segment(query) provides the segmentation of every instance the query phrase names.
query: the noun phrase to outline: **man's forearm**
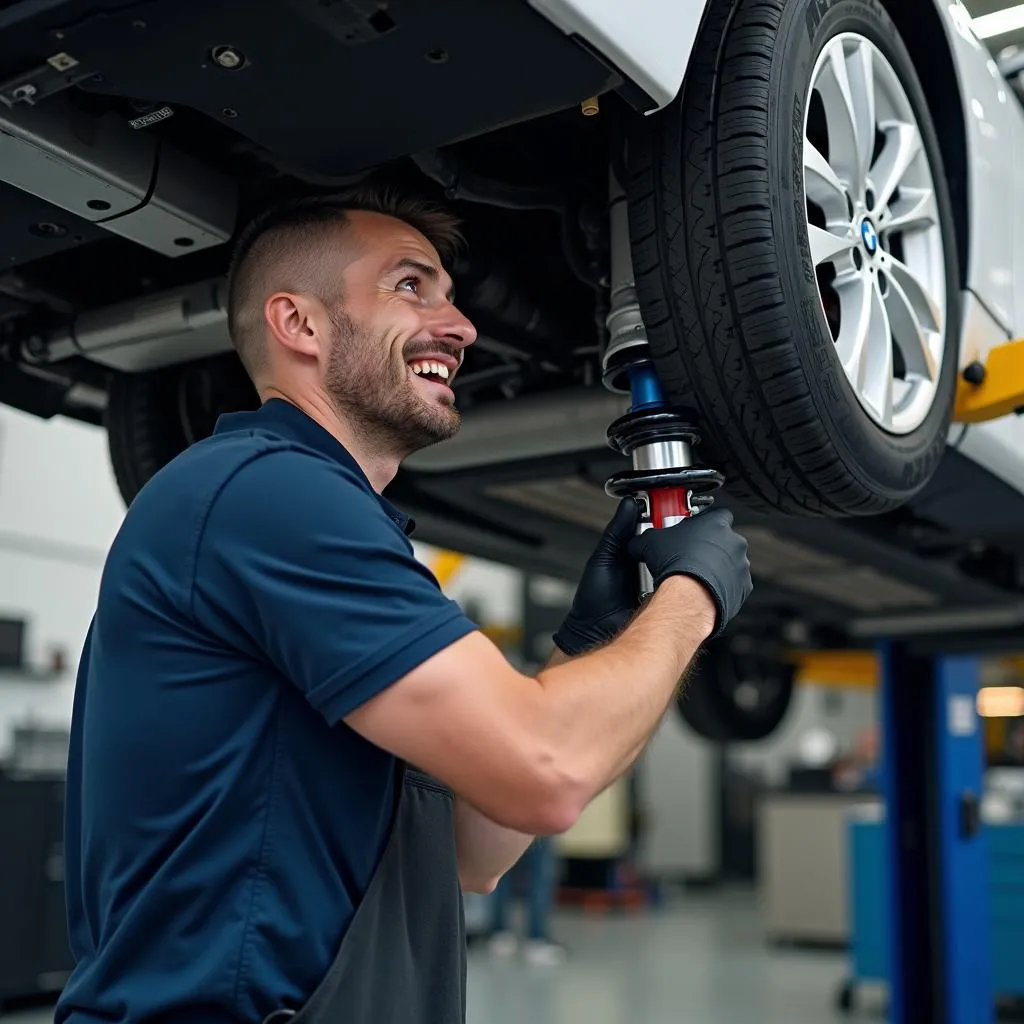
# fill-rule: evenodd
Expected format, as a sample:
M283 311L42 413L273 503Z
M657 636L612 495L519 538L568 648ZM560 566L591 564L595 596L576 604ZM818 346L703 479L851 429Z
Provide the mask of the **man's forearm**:
M686 666L682 674L670 691L668 701L650 729L646 732L635 746L631 748L619 762L612 765L605 778L598 783L599 791L609 786L630 769L641 755L650 742L654 733L660 725L664 717L685 687L686 682L700 650L698 646L690 662Z
M598 782L598 792L602 791L618 779L632 767L650 741L651 734L647 733L619 762L614 764L603 779ZM545 670L567 662L571 659L557 648L545 666ZM681 688L689 671L689 665L678 682L677 690Z
M644 610L613 643L564 663L547 666L536 677L544 690L542 724L549 733L550 748L575 784L581 786L580 801L584 806L632 764L657 728L692 660L714 625L714 608L701 585L689 577L679 576L666 579Z
M456 796L454 812L456 844L460 882L464 891L490 893L504 874L513 867L529 846L534 837L497 824L461 797Z
M533 836L497 824L461 797L456 796L454 812L456 844L460 879L463 891L487 893L493 890L500 878L516 864L533 840ZM544 668L549 668L566 662L570 659L556 647Z

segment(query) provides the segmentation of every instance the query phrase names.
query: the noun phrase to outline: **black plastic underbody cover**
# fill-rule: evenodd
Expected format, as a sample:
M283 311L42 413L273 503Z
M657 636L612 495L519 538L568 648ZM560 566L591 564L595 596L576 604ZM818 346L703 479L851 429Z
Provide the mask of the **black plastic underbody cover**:
M621 83L618 74L521 0L152 0L133 4L83 0L27 0L0 8L0 79L9 80L64 52L102 80L86 79L77 87L173 108L194 108L306 171L322 175L352 174L374 164L567 107Z

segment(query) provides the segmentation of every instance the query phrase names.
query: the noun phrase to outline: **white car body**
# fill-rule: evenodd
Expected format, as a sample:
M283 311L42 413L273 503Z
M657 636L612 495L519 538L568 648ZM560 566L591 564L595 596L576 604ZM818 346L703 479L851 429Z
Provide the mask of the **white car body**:
M934 0L945 31L957 75L968 144L969 257L962 300L960 367L983 360L992 347L1024 335L1024 289L1016 285L1024 278L1024 201L1019 185L1019 168L1024 166L1024 110L1000 73L986 46L973 32L970 15L960 0ZM633 0L628 5L616 0L526 0L567 34L575 34L599 51L651 98L650 113L671 103L683 84L693 47L707 6L702 0ZM949 443L1024 493L1024 424L1012 417L968 426L952 425Z

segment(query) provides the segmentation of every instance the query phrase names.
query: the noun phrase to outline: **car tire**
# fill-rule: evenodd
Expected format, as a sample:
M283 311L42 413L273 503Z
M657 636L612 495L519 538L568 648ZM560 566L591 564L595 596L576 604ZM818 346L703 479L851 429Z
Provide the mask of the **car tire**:
M761 643L756 637L742 634L718 640L700 655L684 688L676 700L677 711L689 727L701 738L720 743L761 741L772 735L784 721L790 707L795 685L795 666Z
M925 97L904 43L879 0L712 0L691 59L686 82L676 102L653 116L637 119L628 132L624 164L636 285L655 363L669 402L694 417L703 439L700 460L722 470L737 500L756 510L804 515L849 516L881 513L905 503L925 486L943 455L956 385L960 315L955 230L939 145ZM923 154L910 166L914 176L929 172L934 189L934 226L915 237L938 239L941 255L927 259L935 299L943 290L944 322L934 318L931 342L944 346L937 366L913 349L913 337L904 329L889 349L897 371L909 382L914 364L930 369L931 378L914 393L929 398L928 410L888 422L858 396L840 360L833 328L858 321L835 307L836 277L829 295L828 262L815 267L808 224L824 209L809 206L804 164L805 132L823 146L820 121L831 116L826 135L836 164L842 152L841 109L810 88L819 60L831 43L884 56L916 121ZM886 235L881 220L868 268L873 275L888 243L890 256L919 251L917 240L904 249L908 235ZM860 223L864 241L836 258L853 261L869 252L870 232L850 205L851 232ZM874 60L872 74L887 74L885 63ZM878 292L890 282L879 267ZM887 314L896 292L881 301ZM895 192L900 203L914 194ZM844 286L844 301L857 293ZM894 204L880 214L896 216ZM870 169L881 176L880 161Z
M175 372L162 370L137 374L120 374L113 377L109 388L105 418L110 459L117 487L126 505L130 505L145 483L162 467L187 446L176 407Z
M237 358L230 355L139 373L117 373L111 378L105 416L109 455L117 487L126 505L130 505L143 486L164 466L191 445L212 433L218 416L224 412L257 407L258 399Z

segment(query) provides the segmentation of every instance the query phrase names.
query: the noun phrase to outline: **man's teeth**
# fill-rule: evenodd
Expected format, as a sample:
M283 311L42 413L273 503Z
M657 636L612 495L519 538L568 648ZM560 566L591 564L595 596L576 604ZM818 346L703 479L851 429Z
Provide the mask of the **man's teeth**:
M450 374L448 367L441 363L425 361L418 361L409 364L415 374L434 374L439 376L446 381Z

